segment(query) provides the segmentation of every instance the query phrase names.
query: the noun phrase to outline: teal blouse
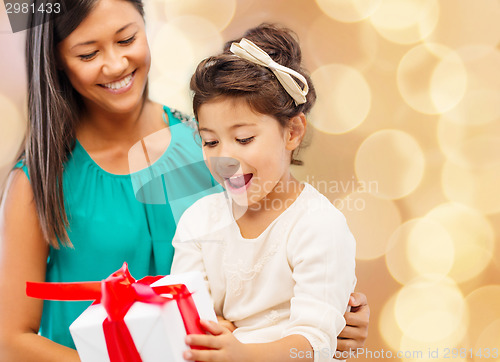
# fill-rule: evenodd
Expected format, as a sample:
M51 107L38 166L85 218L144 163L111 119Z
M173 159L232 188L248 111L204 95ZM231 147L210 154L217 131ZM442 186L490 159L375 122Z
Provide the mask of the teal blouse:
M163 107L171 133L171 142L161 157L149 167L128 175L117 175L106 172L95 163L78 141L65 164L63 179L64 200L69 222L68 233L73 247L50 248L47 264L46 282L101 281L122 266L123 262L127 262L132 276L137 279L150 275L169 274L174 251L172 244L177 222L185 209L201 197L223 189L214 181L205 165L194 122L179 112ZM77 302L45 301L39 334L59 343L75 349L68 327L92 302ZM21 160L15 167L21 167L28 176L27 168Z

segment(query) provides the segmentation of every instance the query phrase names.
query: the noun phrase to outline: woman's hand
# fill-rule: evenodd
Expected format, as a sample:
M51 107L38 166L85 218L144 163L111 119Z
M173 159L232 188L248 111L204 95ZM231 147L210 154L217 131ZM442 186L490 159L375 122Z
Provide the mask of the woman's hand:
M231 322L225 319L221 316L217 316L218 321L219 325L220 325L227 328L228 329L232 332L236 329L236 326Z
M194 349L184 352L183 357L189 361L244 361L244 357L248 355L246 352L247 345L239 342L229 329L212 321L200 320L202 327L212 335L193 334L186 336L185 343L192 347L195 346L209 348L200 350Z
M346 320L346 326L339 335L337 341L337 354L342 360L342 354L347 357L350 351L355 351L359 348L363 347L368 335L368 331L370 311L368 304L366 295L357 292L351 294L349 301L349 306L351 306L350 312L346 312L344 316Z

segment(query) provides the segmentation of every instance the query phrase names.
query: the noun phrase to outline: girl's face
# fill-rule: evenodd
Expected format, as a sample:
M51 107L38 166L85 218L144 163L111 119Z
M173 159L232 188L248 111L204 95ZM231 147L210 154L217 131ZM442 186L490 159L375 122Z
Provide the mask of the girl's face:
M290 175L289 170L291 151L298 145L290 142L290 131L282 127L274 117L254 112L249 106L244 99L237 99L219 98L204 104L199 108L198 115L199 129L202 140L205 160L213 176L229 193L234 201L239 205L252 207L264 202L264 198L270 199L279 182L286 182Z
M58 45L58 61L75 89L82 97L88 109L98 109L113 113L125 113L131 111L140 104L143 96L150 66L150 52L146 36L144 22L141 15L131 2L121 0L99 0L94 9L74 31Z

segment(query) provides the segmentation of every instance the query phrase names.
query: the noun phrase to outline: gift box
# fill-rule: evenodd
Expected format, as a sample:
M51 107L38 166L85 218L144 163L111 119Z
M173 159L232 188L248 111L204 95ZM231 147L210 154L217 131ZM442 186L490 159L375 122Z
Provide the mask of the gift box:
M201 273L195 272L159 277L149 277L136 281L129 274L126 265L107 279L99 283L28 283L27 294L31 296L46 299L69 300L96 299L96 302L83 312L70 326L70 331L82 362L108 361L115 362L143 362L164 361L183 362L182 353L189 348L184 342L185 336L192 333L204 333L198 320L203 319L217 321L212 302Z

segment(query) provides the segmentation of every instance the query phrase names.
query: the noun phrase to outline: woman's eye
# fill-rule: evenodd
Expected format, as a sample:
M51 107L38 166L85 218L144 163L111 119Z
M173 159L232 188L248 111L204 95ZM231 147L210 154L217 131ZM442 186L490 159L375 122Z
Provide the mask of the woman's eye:
M118 42L120 44L124 45L131 44L136 38L134 34L133 36L129 38Z
M235 139L241 144L247 144L253 141L255 137L256 136L251 136L253 137L250 137L242 139Z
M92 59L96 56L97 52L97 51L94 52L89 54L79 55L80 59L84 61L88 61Z
M217 145L218 141L204 141L203 146L206 147L204 146L209 147L215 147Z

